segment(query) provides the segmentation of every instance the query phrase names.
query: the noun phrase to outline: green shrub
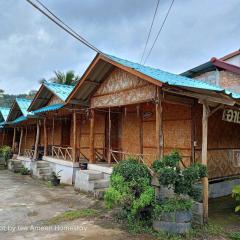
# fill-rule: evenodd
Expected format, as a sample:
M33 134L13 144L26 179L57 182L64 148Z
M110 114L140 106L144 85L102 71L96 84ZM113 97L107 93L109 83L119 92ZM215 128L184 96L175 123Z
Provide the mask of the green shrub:
M30 171L25 167L23 165L20 170L20 174L23 175L30 175Z
M168 213L180 211L187 211L191 209L192 207L192 200L188 199L184 199L176 197L177 198L171 198L162 200L157 203L156 204L154 208L154 216L156 220L162 213Z
M104 196L104 200L107 207L111 208L116 207L120 207L120 213L121 217L129 223L129 226L134 224L143 225L150 220L151 220L152 208L154 201L154 189L151 185L151 176L147 167L143 164L132 158L121 162L113 168L113 172L110 179L110 187L107 191Z
M0 153L3 158L5 162L5 165L7 165L7 163L11 156L11 148L8 146L5 145L0 148Z
M188 195L193 198L197 200L200 194L200 190L194 184L203 177L207 176L207 170L206 166L197 163L183 169L180 168L181 157L177 151L173 151L170 155L164 156L161 160L157 160L153 162L152 167L159 177L159 181L160 185L173 188L174 191L178 196L179 194Z
M240 232L231 232L233 233L229 233L228 235L230 239L235 240L240 240Z
M237 202L238 205L239 203L239 205L236 206L235 211L236 212L240 211L240 191L240 185L236 185L236 187L235 185L232 191L232 197L235 198L236 202Z
M151 180L151 176L148 169L145 165L140 163L135 159L131 157L126 160L122 161L114 167L113 171L113 175L119 175L123 177L125 181L133 181L133 180L137 181L142 178L147 179L150 181Z

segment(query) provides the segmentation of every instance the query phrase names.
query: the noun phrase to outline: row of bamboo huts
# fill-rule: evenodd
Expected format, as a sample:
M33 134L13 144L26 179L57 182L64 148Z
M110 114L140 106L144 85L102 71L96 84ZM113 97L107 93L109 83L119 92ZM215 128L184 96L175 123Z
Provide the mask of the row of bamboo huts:
M240 67L230 63L225 59L214 59L180 75L170 73L142 65L105 54L97 54L81 78L75 86L65 85L43 81L33 100L16 98L10 109L0 107L1 128L0 141L2 145L8 145L12 147L14 161L20 161L26 167L39 174L37 170L41 165L43 176L47 169L42 167L45 163L53 171L57 172L61 170L62 182L73 184L82 179L78 177L81 164L88 163L88 169L92 169L110 173L109 167L130 156L134 156L145 164L150 165L152 161L176 149L180 152L183 158L183 167L195 162L200 162L208 166L209 177L203 180L203 199L205 215L207 217L208 192L208 183L236 177L240 174L240 160L239 156L240 144L240 118L239 114L240 94L235 92L233 84L229 88L221 85L221 81L226 83L226 77L230 83L234 79L240 86Z

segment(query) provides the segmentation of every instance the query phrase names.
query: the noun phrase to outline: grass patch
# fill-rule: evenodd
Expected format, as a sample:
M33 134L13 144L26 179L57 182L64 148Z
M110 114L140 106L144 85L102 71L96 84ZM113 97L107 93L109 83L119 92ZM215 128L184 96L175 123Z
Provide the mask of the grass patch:
M223 227L217 224L213 223L210 223L205 225L192 228L189 233L185 234L171 234L163 232L158 232L154 231L151 227L140 227L136 225L131 226L123 224L124 229L128 231L129 233L133 235L137 235L141 236L143 234L148 234L150 240L153 237L158 240L198 240L215 238L218 239L229 239L225 237L230 237L230 234L227 234L227 233ZM240 236L240 233L234 233L230 239L234 240L240 240L240 238L236 238L236 236Z
M228 234L229 239L234 240L240 240L240 232L233 232Z
M99 211L93 209L85 208L87 209L73 210L67 211L60 214L52 218L47 221L47 224L51 225L58 224L62 222L71 221L76 219L83 218L95 217L99 215Z

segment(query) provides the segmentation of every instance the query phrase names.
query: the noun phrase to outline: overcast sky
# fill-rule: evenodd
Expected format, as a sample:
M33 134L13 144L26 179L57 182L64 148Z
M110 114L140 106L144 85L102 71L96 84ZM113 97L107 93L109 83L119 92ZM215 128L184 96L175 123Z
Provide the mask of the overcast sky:
M0 0L0 83L0 87L8 93L23 93L39 87L38 81L43 78L50 78L55 70L67 71L72 70L81 75L96 54L81 44L56 26L42 15L24 0ZM148 65L175 73L179 73L207 61L213 56L220 57L230 52L240 48L240 0L175 0L172 10L152 53L147 62ZM139 63L157 0L45 0L41 1L79 33L104 52L134 61ZM150 40L150 46L166 13L171 0L160 0L159 10L153 31L153 36Z

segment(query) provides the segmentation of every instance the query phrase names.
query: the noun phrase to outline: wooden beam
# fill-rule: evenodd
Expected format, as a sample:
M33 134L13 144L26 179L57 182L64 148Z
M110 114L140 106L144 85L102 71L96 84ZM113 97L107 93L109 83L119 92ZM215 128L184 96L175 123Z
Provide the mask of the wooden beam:
M89 79L86 79L85 82L89 83L95 86L99 86L101 83L100 82L96 82Z
M28 130L26 125L25 130L25 142L24 145L26 149L27 143L27 136Z
M46 118L44 118L44 156L47 156L48 152L47 150L48 148L48 144L47 133Z
M37 120L37 123L36 136L35 142L34 153L33 159L36 160L37 160L38 154L37 155L38 150L38 146L39 142L40 131L39 120Z
M95 154L94 150L95 152L94 145L94 133L95 117L95 113L94 109L91 109L90 127L90 134L89 138L90 142L90 163L95 163Z
M21 154L22 141L23 135L23 128L21 128L20 139L19 143L18 156L22 155Z
M5 135L5 129L3 129L2 144L2 147L4 145Z
M108 164L111 164L111 112L109 107L108 114Z
M224 107L224 105L220 104L211 111L210 112L208 115L209 118L211 116L220 109L223 109Z
M232 106L236 103L236 101L229 99L212 96L207 95L199 93L192 92L179 89L173 89L165 88L164 91L171 93L177 94L181 95L195 98L199 99L200 104L201 103L205 101L218 103L223 104L229 105Z
M209 114L208 110L208 106L206 102L204 104L203 102L203 106L202 125L202 164L207 166L207 155L208 137L208 114ZM206 224L208 221L208 177L204 177L202 180L203 190L203 219Z
M156 139L157 151L157 155L159 159L163 157L164 144L163 133L163 129L162 112L162 102L160 98L160 90L157 86L157 91L156 108Z
M55 123L54 119L55 121L54 115L52 121L53 121L52 124L52 146L54 146L54 133L55 127Z
M73 157L72 155L73 162L76 162L77 154L77 122L76 115L76 111L73 111L72 118L73 116L73 129L72 127L73 133L73 147L72 153Z
M139 117L138 115L139 119L139 136L140 150L140 154L143 154L143 107L141 104L137 107L139 107Z
M14 127L13 137L12 146L12 151L14 154L15 148L16 134L16 127Z

